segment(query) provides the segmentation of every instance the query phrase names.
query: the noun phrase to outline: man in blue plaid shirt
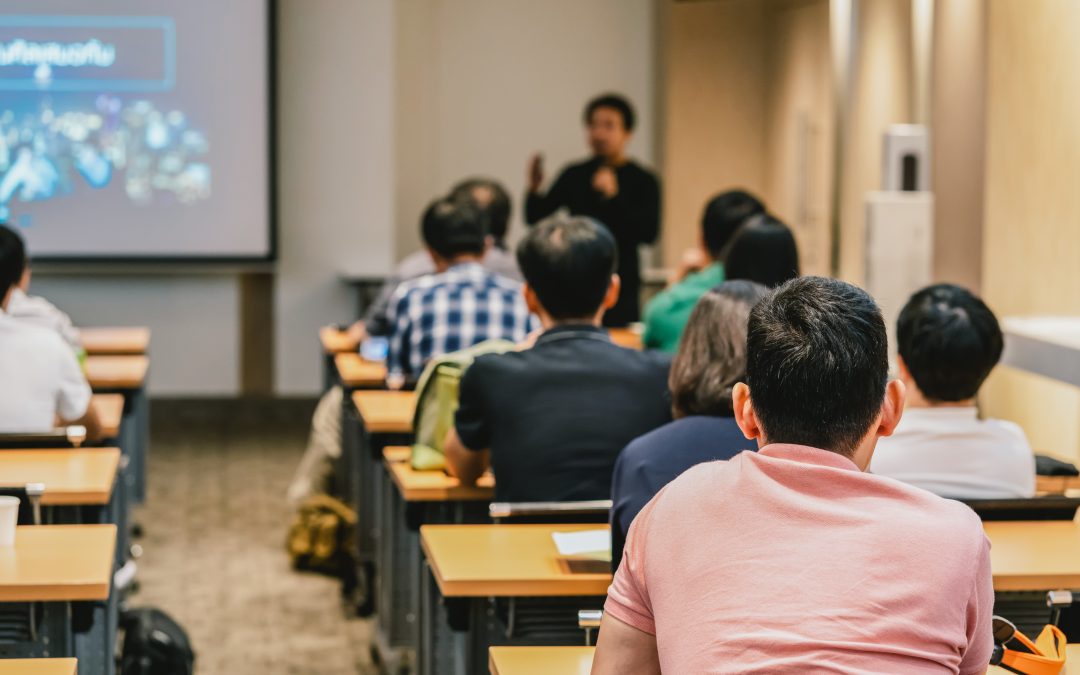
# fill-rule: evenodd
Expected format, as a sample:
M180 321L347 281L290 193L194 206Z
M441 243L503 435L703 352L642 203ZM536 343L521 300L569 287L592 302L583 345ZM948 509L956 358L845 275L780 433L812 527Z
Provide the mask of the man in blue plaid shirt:
M481 265L486 244L485 225L481 211L472 202L440 200L428 207L422 222L423 238L436 267L436 274L402 282L388 304L391 329L387 366L391 374L417 378L429 358L466 348L489 339L523 340L533 328L540 327L527 308L519 283L491 273Z

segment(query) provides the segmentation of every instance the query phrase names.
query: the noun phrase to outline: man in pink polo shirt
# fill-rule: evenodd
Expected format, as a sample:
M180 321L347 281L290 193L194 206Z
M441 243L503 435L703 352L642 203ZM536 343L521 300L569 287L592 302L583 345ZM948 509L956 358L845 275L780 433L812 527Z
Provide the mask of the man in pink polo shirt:
M864 291L840 281L806 276L789 282L755 306L749 321L746 378L732 392L736 419L745 436L758 441L759 453L744 452L729 461L701 464L676 479L645 507L630 528L623 561L610 588L593 668L593 674L663 673L983 673L991 656L993 595L988 543L978 518L965 506L887 478L865 473L878 438L890 434L900 419L904 397L903 383L888 380L886 332L879 309Z

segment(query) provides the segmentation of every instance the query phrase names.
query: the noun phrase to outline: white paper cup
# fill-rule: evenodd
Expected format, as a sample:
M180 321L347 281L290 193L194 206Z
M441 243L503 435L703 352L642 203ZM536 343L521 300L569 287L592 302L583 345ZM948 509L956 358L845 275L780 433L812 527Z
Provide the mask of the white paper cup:
M17 497L9 496L0 496L0 547L11 547L14 545L16 528L20 501Z

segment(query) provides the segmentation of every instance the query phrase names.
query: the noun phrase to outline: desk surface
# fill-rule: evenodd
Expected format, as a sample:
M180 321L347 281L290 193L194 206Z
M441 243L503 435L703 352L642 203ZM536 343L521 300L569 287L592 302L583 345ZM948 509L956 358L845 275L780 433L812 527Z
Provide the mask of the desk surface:
M50 506L69 505L104 505L109 503L120 460L120 450L115 448L83 448L79 449L26 449L0 450L0 487L21 487L29 483L43 483L45 488L41 504Z
M489 647L489 666L491 675L590 675L595 648L580 646L560 646L558 647Z
M350 388L365 387L369 388L384 386L387 374L387 370L384 364L364 360L358 353L352 352L338 353L334 358L337 371L343 384Z
M462 486L459 481L440 470L432 471L415 471L407 459L399 460L399 448L385 448L384 453L384 461L395 485L405 502L485 501L491 501L494 496L494 478L490 473L484 474L475 486Z
M124 398L122 394L93 394L92 399L92 404L97 413L101 425L104 439L116 438L119 434L123 414Z
M6 659L0 660L0 675L76 675L77 660L73 658L38 658L36 659Z
M8 548L0 548L0 602L106 600L109 595L116 542L116 527L112 525L54 525L37 527L19 527L16 531L15 546Z
M138 389L144 386L149 366L149 359L144 355L101 355L87 357L85 363L85 370L86 376L92 388L96 390L109 389Z
M553 532L599 529L607 526L595 524L528 525L522 524L502 525L425 525L421 527L421 543L441 592L446 597L525 596L604 596L611 581L611 572L597 570L609 568L609 563L592 561L584 566L588 571L575 572L568 561L560 558L551 536Z
M145 327L101 327L97 328L86 328L80 329L80 336L82 344L88 355L117 355L144 354L148 351L150 339L150 329Z
M365 427L369 433L411 433L416 404L416 392L360 390L352 393L353 403L363 420Z
M985 522L984 528L991 542L991 562L994 586L997 591L1045 590L1080 587L1080 525L1072 521L1044 521L1038 522L1014 521L1010 522Z
M609 334L613 342L624 347L639 350L643 350L643 342L642 335L629 328L613 328L609 330Z
M347 332L338 330L337 328L330 326L320 328L319 333L320 342L325 353L330 354L336 354L346 352L356 352L360 345L354 340L350 339Z

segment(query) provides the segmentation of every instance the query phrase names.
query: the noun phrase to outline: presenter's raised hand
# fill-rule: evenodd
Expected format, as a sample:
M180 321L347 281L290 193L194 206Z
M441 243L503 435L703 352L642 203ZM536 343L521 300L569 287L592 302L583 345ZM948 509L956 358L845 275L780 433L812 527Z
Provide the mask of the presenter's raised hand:
M594 175L592 183L593 189L602 194L605 198L610 199L614 197L618 194L619 187L616 173L611 167L606 165L600 167Z
M528 169L528 175L527 179L529 192L534 193L539 192L540 188L543 183L544 178L543 155L539 153L535 153L530 159Z

